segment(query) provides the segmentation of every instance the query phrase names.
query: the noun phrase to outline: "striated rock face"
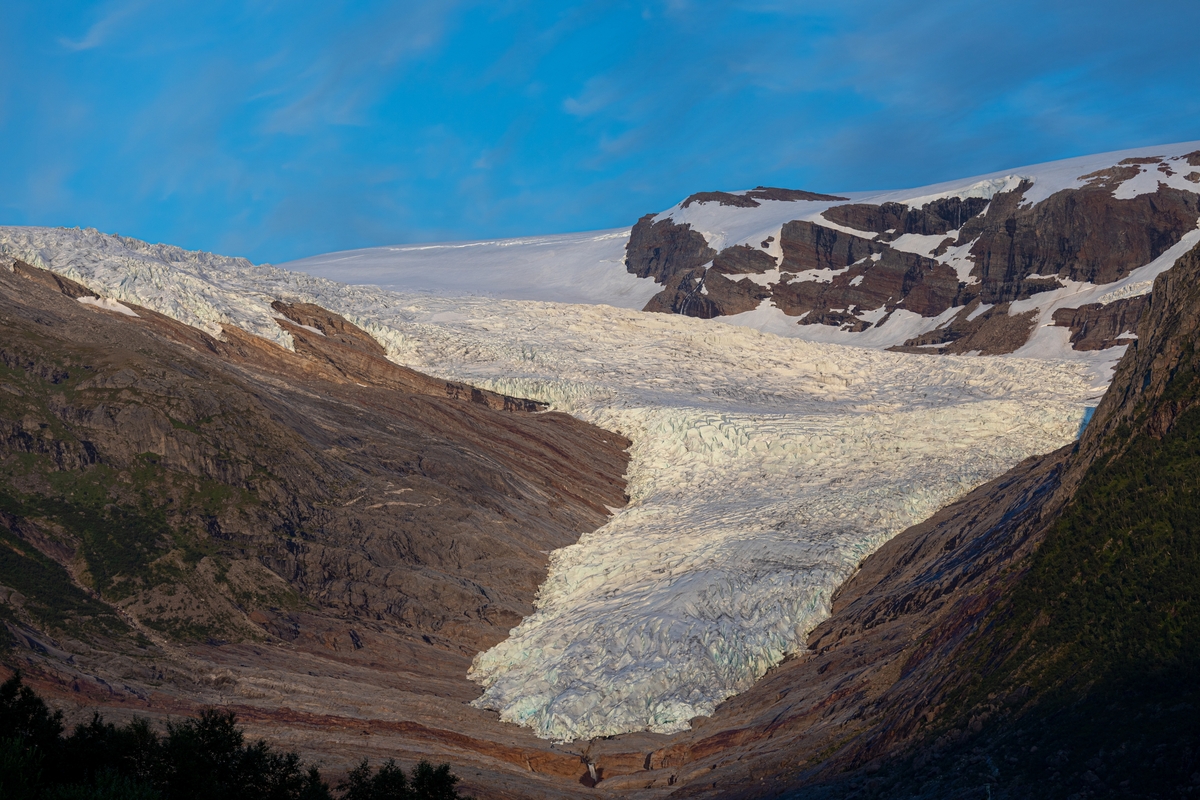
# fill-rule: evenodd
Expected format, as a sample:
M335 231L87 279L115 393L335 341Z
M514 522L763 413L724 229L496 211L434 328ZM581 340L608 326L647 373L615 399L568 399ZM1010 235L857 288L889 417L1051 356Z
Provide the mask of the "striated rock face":
M1037 310L1016 314L1011 314L1011 304L1006 303L983 309L977 299L966 306L947 324L908 340L904 344L887 348L892 351L919 353L1000 355L1013 352L1027 341L1036 324Z
M959 230L965 222L975 217L987 208L989 200L978 197L949 197L930 202L917 209L900 203L889 202L878 205L866 204L850 204L832 207L823 213L824 218L837 224L894 238L904 234L935 235Z
M825 324L865 331L872 323L857 319L856 312L884 309L887 314L901 307L925 317L937 316L952 306L960 291L957 273L949 266L913 253L899 251L874 241L857 237L807 222L789 222L783 226L780 243L783 253L782 269L786 271L829 270L832 274L827 281L782 278L773 287L773 301L785 314L797 316L803 315L802 324Z
M1149 301L1147 295L1119 299L1107 304L1089 304L1073 309L1058 309L1053 316L1054 324L1071 328L1071 343L1076 350L1100 350L1119 345L1129 345L1135 338L1127 335L1135 331Z
M783 254L780 268L791 273L809 270L838 270L890 249L884 245L864 238L847 234L809 221L793 221L784 224L781 231L780 243Z
M776 268L776 263L774 258L763 251L747 245L724 248L713 260L713 271L725 275L752 274L762 274Z
M474 649L502 638L508 626L526 615L546 561L540 551L560 546L603 522L606 506L622 505L623 439L557 414L524 414L539 405L429 378L386 361L375 341L340 317L315 307L276 306L304 323L289 326L298 344L295 355L229 327L225 343L142 308L135 319L93 310L21 277L42 271L23 266L20 273L0 273L6 292L2 359L17 380L34 382L6 402L9 452L58 453L53 471L101 466L121 474L145 463L184 479L214 482L244 500L215 505L205 516L203 534L257 553L259 560L307 598L350 614L399 619L425 633L439 633L450 644ZM23 493L52 493L54 480L35 471L10 475ZM321 324L329 335L300 327L308 322Z
M970 251L976 265L971 274L980 280L978 296L987 304L1021 299L1060 285L1056 281L1028 276L1051 276L1099 284L1114 282L1138 267L1149 263L1183 238L1183 234L1195 228L1200 212L1200 198L1194 193L1162 187L1155 193L1117 200L1108 184L1103 183L1076 190L1060 192L1033 206L1021 207L1023 195L1031 187L1024 185L1015 191L995 195L987 214L967 222L960 233L959 244L975 241Z
M627 248L626 266L628 271L640 277L652 277L657 283L665 283L674 276L697 268L712 260L718 254L710 247L702 234L693 230L689 224L679 225L670 220L653 221L654 214L647 214L633 228Z

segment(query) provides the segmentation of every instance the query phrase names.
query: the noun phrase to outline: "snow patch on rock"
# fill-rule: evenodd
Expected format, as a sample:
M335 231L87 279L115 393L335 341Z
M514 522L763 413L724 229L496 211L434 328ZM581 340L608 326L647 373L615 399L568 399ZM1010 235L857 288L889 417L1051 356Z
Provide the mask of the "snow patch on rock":
M109 298L99 298L90 296L76 298L79 303L122 314L131 317L138 317L139 315L127 306Z

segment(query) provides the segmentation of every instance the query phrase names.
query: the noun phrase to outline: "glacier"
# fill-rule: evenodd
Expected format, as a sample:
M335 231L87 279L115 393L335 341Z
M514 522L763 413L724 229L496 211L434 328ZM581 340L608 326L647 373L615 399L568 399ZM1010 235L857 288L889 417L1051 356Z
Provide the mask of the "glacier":
M868 554L896 533L1031 455L1071 442L1098 393L1092 364L1077 361L910 355L781 337L737 325L611 307L393 292L339 283L265 265L75 229L0 228L0 252L60 272L110 299L96 313L123 303L147 307L218 334L233 324L290 348L290 337L274 322L273 299L318 303L345 316L380 340L393 360L432 374L550 403L551 407L624 434L632 440L627 507L616 511L605 526L554 552L533 613L505 641L476 657L469 676L483 687L477 704L546 738L565 741L643 730L672 733L747 687L785 657L803 652L806 634L829 614L832 593Z
M576 543L554 552L533 613L496 646L476 657L469 675L482 689L475 703L548 739L567 741L645 730L666 733L682 730L789 656L803 654L807 632L829 615L832 594L862 560L892 536L1022 460L1071 442L1105 389L1124 346L1082 353L1071 348L1068 329L1052 324L1055 310L1145 294L1155 277L1200 240L1199 227L1158 258L1105 286L1062 279L1063 287L1014 302L1010 314L1038 311L1035 333L1015 354L999 357L911 355L884 349L950 321L957 308L930 319L899 309L884 326L857 333L819 325L801 326L768 303L736 316L707 320L637 311L660 287L626 273L622 259L630 229L495 241L375 248L318 256L278 267L80 229L0 228L0 252L58 272L96 291L96 314L146 307L219 336L232 324L290 350L293 340L274 320L273 299L316 303L342 315L378 339L393 361L431 374L549 403L551 407L630 437L629 505ZM1021 180L1033 181L1024 201L1036 202L1126 158L1153 154L1176 158L1200 147L1194 142L1072 159L902 191L850 194L854 202L910 201L949 196L988 196ZM693 225L715 249L748 242L778 258L781 225L792 219L817 219L830 201L763 202L756 209L683 202L655 217ZM1167 185L1194 189L1182 172L1167 175L1145 164L1113 191L1128 197ZM943 260L968 281L967 245L936 255L937 237L908 236L892 246Z

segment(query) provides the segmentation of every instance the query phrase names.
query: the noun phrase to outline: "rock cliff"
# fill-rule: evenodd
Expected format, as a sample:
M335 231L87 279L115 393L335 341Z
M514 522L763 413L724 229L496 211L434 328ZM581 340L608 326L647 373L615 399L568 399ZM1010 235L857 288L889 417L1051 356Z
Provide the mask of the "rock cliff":
M670 212L643 217L633 228L625 257L628 271L664 285L645 309L708 318L741 314L765 306L804 326L825 326L847 334L871 334L862 341L912 352L1001 354L1012 352L1031 342L1042 326L1070 327L1070 347L1086 352L1126 345L1144 303L1137 299L1164 265L1149 268L1196 229L1200 213L1200 196L1181 176L1198 156L1187 154L1125 158L1078 176L1059 191L1041 191L1038 177L1011 176L945 194L903 201L845 202L833 196L799 192L786 199L807 202L790 220L782 196L760 189L742 193L704 192L692 195ZM762 218L771 236L756 228L750 241L729 240L725 226L740 226L765 203ZM1098 297L1102 286L1122 287L1117 304L1105 298L1070 303L1070 295ZM1132 289L1121 284L1145 267L1148 277Z

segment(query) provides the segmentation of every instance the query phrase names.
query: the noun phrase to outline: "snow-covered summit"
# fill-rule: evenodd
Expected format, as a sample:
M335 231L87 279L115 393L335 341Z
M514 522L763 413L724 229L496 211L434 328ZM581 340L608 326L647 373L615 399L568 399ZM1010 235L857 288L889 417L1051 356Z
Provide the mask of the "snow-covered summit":
M396 291L422 292L447 296L479 296L518 300L538 300L563 303L602 304L639 309L658 291L653 282L640 280L624 269L625 248L630 228L578 234L566 234L483 241L418 244L358 249L310 257L284 264L284 268L352 284L369 284Z

